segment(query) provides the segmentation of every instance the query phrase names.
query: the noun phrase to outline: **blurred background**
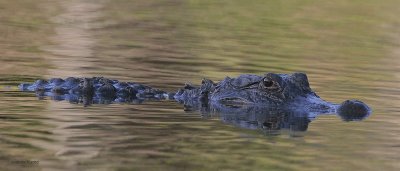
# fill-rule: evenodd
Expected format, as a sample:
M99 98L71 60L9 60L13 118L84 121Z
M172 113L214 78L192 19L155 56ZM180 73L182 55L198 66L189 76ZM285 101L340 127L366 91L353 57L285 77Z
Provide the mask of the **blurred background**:
M0 163L7 170L25 169L32 170L273 170L398 170L400 157L400 74L400 17L400 1L396 0L343 0L329 1L307 0L218 0L67 0L63 1L47 0L0 0ZM234 77L242 73L263 74L267 72L287 73L296 72L307 72L312 89L325 100L338 103L353 98L366 102L373 109L373 114L363 122L344 122L334 115L322 116L313 121L304 135L298 136L283 132L278 135L267 135L259 131L242 129L220 121L219 117L204 118L197 112L184 112L182 106L172 101L160 102L148 102L136 105L126 104L95 105L87 108L66 102L57 102L50 99L37 100L34 93L20 93L16 86L21 82L30 82L40 78L79 76L102 76L125 81L134 81L173 92L187 82L199 84L202 78L221 80L226 76ZM38 165L20 165L10 161L32 160L39 161Z

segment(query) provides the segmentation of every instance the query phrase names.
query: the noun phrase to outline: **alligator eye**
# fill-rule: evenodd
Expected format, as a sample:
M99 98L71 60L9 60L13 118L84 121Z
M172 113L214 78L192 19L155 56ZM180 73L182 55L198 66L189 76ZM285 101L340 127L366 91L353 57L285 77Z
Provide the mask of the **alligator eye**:
M269 88L273 86L274 84L274 82L270 80L264 79L263 81L263 85L267 88Z

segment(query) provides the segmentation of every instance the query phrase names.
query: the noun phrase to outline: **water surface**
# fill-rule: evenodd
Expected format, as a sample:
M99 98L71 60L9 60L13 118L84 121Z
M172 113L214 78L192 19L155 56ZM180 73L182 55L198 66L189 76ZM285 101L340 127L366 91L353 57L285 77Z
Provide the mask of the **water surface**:
M99 1L69 0L60 2L45 0L30 1L26 0L8 1L0 0L0 108L0 163L3 169L12 170L26 169L31 170L269 170L400 170L400 119L400 75L400 41L400 20L397 16L400 8L400 2L393 0L382 2L377 0L321 2L316 0L296 1L220 1L204 0L174 1L170 0L154 1L103 0ZM262 74L266 72L276 72L280 73L307 72L312 89L325 100L337 103L353 98L366 102L373 110L373 114L362 122L344 122L335 115L321 115L310 123L306 132L295 134L286 128L272 134L258 129L244 129L220 115L205 116L199 112L185 111L183 106L173 101L150 101L139 104L117 104L84 106L63 101L55 101L48 98L38 100L34 93L19 92L16 87L20 82L30 82L39 78L78 76L103 76L126 81L133 81L174 92L186 82L197 84L205 77L214 80L221 80L226 76L234 77L242 73ZM39 164L21 164L14 161L39 161Z

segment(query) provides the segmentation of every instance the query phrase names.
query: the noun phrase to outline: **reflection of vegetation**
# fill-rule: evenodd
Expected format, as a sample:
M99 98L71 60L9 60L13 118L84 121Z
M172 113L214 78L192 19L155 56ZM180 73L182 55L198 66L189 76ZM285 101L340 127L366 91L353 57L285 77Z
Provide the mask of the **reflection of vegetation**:
M243 72L260 73L267 71L278 72L305 71L312 76L320 74L331 74L324 79L326 85L341 86L331 83L340 80L347 82L346 78L387 77L387 74L377 72L370 70L372 61L377 61L388 55L387 48L394 45L387 32L397 20L396 11L399 1L391 0L385 4L378 0L356 1L338 1L326 2L313 0L301 1L229 1L195 0L178 2L169 0L140 2L123 0L116 0L107 5L104 10L109 14L106 18L115 23L100 29L102 36L101 48L97 53L122 60L120 61L110 61L109 65L130 67L139 63L144 65L136 67L135 72L128 74L139 75L154 72L153 78L159 76L160 72L172 79L178 74L180 79L196 82L200 77L208 77L214 79L220 79L228 75L235 75ZM127 55L125 51L117 51L122 47L127 48L131 46ZM352 72L360 68L364 73ZM131 61L123 60L130 57ZM188 72L173 72L175 70Z
M40 50L41 46L49 43L46 36L52 31L52 26L48 19L55 12L46 6L49 1L41 0L34 1L28 0L18 0L12 1L4 0L0 0L0 61L1 65L0 70L0 90L9 92L1 92L0 95L0 150L0 163L5 170L26 170L21 165L9 163L10 161L27 160L34 158L38 158L48 152L44 151L41 144L53 141L46 132L51 126L44 124L43 119L39 112L44 110L43 101L37 101L34 94L13 92L18 89L15 87L22 81L32 81L37 79L46 73L48 65L41 57L44 53ZM31 166L30 170L39 170L39 167L33 168Z
M0 72L2 75L7 74L41 75L45 73L47 65L45 61L40 57L41 53L40 47L47 43L46 36L53 30L48 19L54 12L49 7L48 9L44 0L33 1L27 0L18 0L14 1L0 0L0 49L1 53L0 58L0 62L2 65Z
M36 76L20 75L0 75L0 88L5 88L2 86L15 86L12 88L16 89L19 84L21 83L21 79L22 80L25 82L33 82L41 78L40 76Z
M369 67L364 61L378 60L385 56L385 48L391 41L386 33L385 25L391 25L396 17L396 12L399 2L385 3L376 0L362 1L337 1L327 2L311 0L305 1L254 1L250 3L246 1L213 1L193 0L188 3L182 20L188 24L183 24L182 29L195 36L197 41L184 42L188 48L196 50L195 55L212 60L218 59L219 63L224 66L219 69L207 69L208 75L217 75L222 78L226 74L225 70L237 71L263 72L267 71L285 72L298 70L310 73L332 71L352 77L352 69L364 69ZM363 77L370 77L374 70L369 73L364 73ZM315 66L323 66L323 70Z

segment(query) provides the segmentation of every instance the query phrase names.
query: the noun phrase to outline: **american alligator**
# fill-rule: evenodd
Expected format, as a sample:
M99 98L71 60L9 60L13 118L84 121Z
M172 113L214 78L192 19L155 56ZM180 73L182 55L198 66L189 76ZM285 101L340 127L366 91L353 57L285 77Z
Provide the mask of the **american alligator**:
M22 91L34 91L40 97L49 96L56 100L67 100L73 103L82 103L87 106L94 103L133 102L140 102L147 99L160 100L164 99L175 100L183 104L187 110L198 110L205 114L215 112L225 114L238 114L240 113L255 116L261 116L263 121L258 125L270 127L275 124L270 124L265 120L266 116L291 116L288 118L307 118L310 120L320 114L336 113L345 121L361 120L370 115L371 111L369 107L363 102L356 100L347 100L340 104L331 103L323 100L310 88L307 76L303 73L283 74L268 73L261 76L260 75L244 74L234 78L227 77L223 80L217 83L207 79L203 79L200 86L195 86L187 84L175 93L170 93L141 84L132 82L125 82L109 79L103 77L83 78L70 77L65 79L57 78L53 78L49 80L38 80L33 83L22 83L19 86ZM306 125L299 125L298 129L306 129ZM252 117L257 119L252 119L260 121L259 117ZM309 122L300 122L307 125Z

